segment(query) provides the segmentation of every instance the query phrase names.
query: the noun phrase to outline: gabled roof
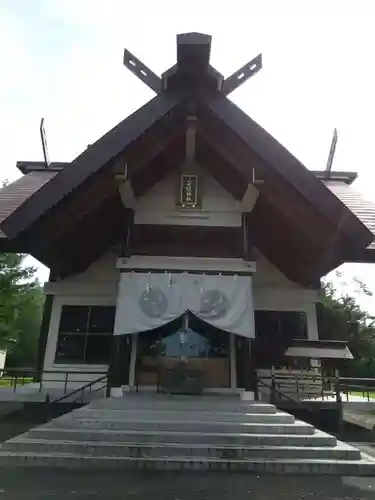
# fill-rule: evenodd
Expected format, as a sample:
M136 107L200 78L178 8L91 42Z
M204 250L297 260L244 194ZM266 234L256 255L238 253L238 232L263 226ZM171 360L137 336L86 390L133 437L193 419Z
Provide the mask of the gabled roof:
M115 161L118 155L123 152L125 148L133 143L154 126L164 117L172 112L182 100L181 96L165 93L159 95L121 122L87 149L70 164L60 171L53 182L48 183L44 188L37 191L34 196L27 199L12 212L2 225L2 230L12 239L35 222L47 211L60 202L68 195L78 188L91 176L98 172L110 163Z
M351 212L355 214L362 223L375 235L375 204L369 201L352 187L346 183L335 180L324 180L325 184L335 196L347 206ZM367 248L375 251L375 240Z
M0 198L0 224L10 216L29 199L38 192L47 183L56 176L57 172L45 170L33 171L21 177L12 183L7 185L0 190L1 195Z
M259 196L255 208L247 218L246 229L250 244L262 246L261 251L292 279L307 283L342 263L348 256L355 257L374 240L374 234L314 173L308 170L276 140L227 98L222 76L209 65L210 39L207 35L188 34L178 38L178 63L164 75L156 97L123 121L89 147L70 164L54 163L48 171L38 171L41 165L23 178L11 202L6 191L3 203L4 216L0 220L0 229L8 240L22 243L26 251L32 253L52 267L59 266L62 259L72 260L79 249L78 241L90 241L90 246L104 249L105 243L98 230L100 224L106 225L105 231L112 244L123 239L126 228L125 221L131 221L131 211L121 203L113 170L120 169L126 181L134 184L135 195L141 194L180 163L185 153L184 142L187 120L194 116L197 136L196 160L205 168L237 198L241 198L254 177L254 171L265 182L258 186ZM29 171L28 162L23 162L18 168ZM244 65L243 70L248 77L253 69ZM84 255L78 258L84 266Z

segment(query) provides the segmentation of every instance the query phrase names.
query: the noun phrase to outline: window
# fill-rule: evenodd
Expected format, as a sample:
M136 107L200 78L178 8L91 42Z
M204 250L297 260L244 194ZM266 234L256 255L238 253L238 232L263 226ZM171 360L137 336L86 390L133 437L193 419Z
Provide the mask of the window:
M111 348L115 314L116 307L112 306L79 306L67 305L62 307L55 360L56 363L106 364L108 364L110 359Z
M257 364L259 368L266 368L289 365L292 361L283 356L286 349L291 343L292 339L307 339L307 326L306 315L304 312L288 311L271 311L259 310L255 312L255 327L256 331L255 352ZM296 359L293 364L299 364Z
M307 339L307 328L306 315L304 312L288 311L266 311L260 310L255 312L255 318L256 336L259 338L266 339L270 342L277 340L280 340L289 344L292 339Z

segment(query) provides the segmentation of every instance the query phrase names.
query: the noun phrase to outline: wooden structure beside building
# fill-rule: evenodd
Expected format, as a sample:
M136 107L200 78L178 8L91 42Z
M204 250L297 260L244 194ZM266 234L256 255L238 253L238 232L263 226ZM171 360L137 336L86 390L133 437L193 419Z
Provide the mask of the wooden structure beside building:
M283 355L294 338L318 340L315 305L318 298L321 277L344 262L375 262L375 206L362 200L351 188L355 173L309 171L286 149L226 97L230 92L262 67L260 55L226 80L210 63L211 36L191 33L177 36L177 63L159 78L126 50L124 63L158 95L95 142L70 163L17 162L24 176L0 191L0 251L27 252L51 269L51 278L45 287L47 297L40 341L40 368L95 367L99 370L109 365L112 386L156 385L157 377L183 362L186 369L201 374L203 388L254 391L254 371L287 362ZM144 328L139 331L126 302L134 299ZM187 304L181 315L169 311L177 292ZM238 311L239 282L249 300L243 302L243 314ZM129 289L139 290L139 297L129 297ZM174 285L179 291L168 295Z

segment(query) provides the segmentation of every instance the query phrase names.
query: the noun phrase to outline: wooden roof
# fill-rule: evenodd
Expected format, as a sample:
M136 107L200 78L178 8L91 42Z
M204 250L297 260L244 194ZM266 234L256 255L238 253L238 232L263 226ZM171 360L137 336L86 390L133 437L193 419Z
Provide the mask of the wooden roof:
M0 249L5 250L16 248L22 250L22 246L12 245L7 236L1 228L1 223L5 220L21 206L24 202L35 194L47 183L55 176L57 172L45 170L41 171L31 171L22 177L12 183L7 185L2 189L0 191Z
M70 274L84 269L111 245L124 239L127 224L131 224L133 214L130 207L125 207L120 198L114 172L119 169L126 174L136 196L140 196L183 161L185 153L185 133L188 116L196 116L196 161L224 186L235 198L241 199L253 178L254 167L264 183L258 186L259 196L254 210L245 217L249 241L292 280L308 284L348 259L358 258L374 239L374 234L346 204L277 141L226 97L221 75L209 65L210 36L196 34L188 34L178 39L178 63L164 74L158 95L144 106L124 120L87 149L70 164L53 163L49 170L30 172L0 193L0 227L5 241L32 254L62 274ZM26 172L31 168L27 161L18 166Z
M351 212L355 214L372 233L375 238L375 203L368 200L347 183L340 181L331 178L331 179L324 181L324 183L336 197L348 207ZM375 261L375 239L366 249L362 254L362 258L354 258L354 261L373 262ZM348 258L348 260L353 260L353 258Z

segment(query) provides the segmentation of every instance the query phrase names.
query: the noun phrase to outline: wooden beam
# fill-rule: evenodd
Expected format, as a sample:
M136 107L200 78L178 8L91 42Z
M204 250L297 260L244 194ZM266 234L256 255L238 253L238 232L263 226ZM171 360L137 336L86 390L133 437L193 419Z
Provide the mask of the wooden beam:
M131 181L134 194L136 198L143 195L164 177L175 169L184 161L185 155L185 141L184 134L178 134L175 139L174 142L169 145L168 149L164 150L142 169L137 170L131 177Z
M212 37L209 35L198 33L184 33L177 35L177 61L178 71L185 75L191 74L199 76L203 75L207 72L209 64L211 48Z
M94 211L107 199L115 195L118 191L118 187L110 170L89 180L88 184L82 186L75 196L63 203L50 212L47 216L38 226L38 231L48 235L48 239L54 241L71 231L73 227L79 225L81 220Z
M157 94L161 93L162 87L162 82L160 77L153 72L143 63L137 58L129 51L125 48L123 62L126 67L130 71L142 81Z
M202 117L199 113L198 129L199 133L212 149L216 149L217 153L238 170L245 180L245 190L253 181L255 168L256 177L263 179L263 184L256 185L256 189L265 196L299 227L300 231L305 234L308 238L323 241L327 238L332 238L332 226L328 225L326 221L317 215L309 204L305 202L301 195L292 188L284 179L279 176L251 150L227 130L223 130L224 126L217 123L207 123L207 117Z
M45 218L38 226L38 230L48 232L50 239L57 239L67 232L91 211L96 209L102 202L116 194L119 188L115 178L116 166L107 168L88 179L75 193L54 209L50 211ZM139 175L145 175L144 171L147 166L159 153L182 137L185 126L182 114L173 116L167 123L162 122L158 123L150 130L131 145L116 163L117 167L121 164L129 177ZM180 126L176 129L178 121Z
M202 136L199 132L196 137L196 162L202 167L226 190L237 200L241 201L246 191L247 181L246 177L224 157L202 137Z
M82 219L80 224L74 228L60 240L53 243L53 246L57 246L60 258L59 261L58 271L61 278L80 273L87 269L91 264L102 256L108 249L121 242L126 234L127 224L131 222L132 216L132 211L126 210L121 201L119 194L116 195L104 201L103 204L94 211L88 214Z
M173 92L162 92L141 108L121 122L87 149L57 175L47 183L36 193L12 213L3 224L2 228L9 237L13 238L28 228L53 207L69 196L86 181L116 159L124 150L132 145L158 122L164 118L168 121L174 115L174 111L183 105L186 93Z
M235 90L241 85L258 72L262 67L262 54L260 54L254 58L250 61L244 65L230 76L225 79L223 83L223 94L227 96Z
M207 92L201 96L202 106L209 110L212 116L226 125L241 141L245 145L252 150L282 178L294 187L301 197L313 206L315 211L324 219L346 237L350 239L360 246L365 247L371 243L373 235L339 199L333 195L324 184L318 181L312 172L305 168L303 164L288 151L275 139L233 103L222 95Z
M208 257L239 258L243 258L243 232L242 227L223 227L156 225L142 225L133 225L131 235L130 250L130 254L194 257Z
M157 125L133 144L125 151L122 160L127 164L129 178L130 178L146 167L152 160L169 148L180 138L184 136L186 128L186 124L183 113L174 115Z
M50 295L46 294L43 309L42 318L38 340L36 368L37 372L37 379L39 382L42 378L44 366L45 356L48 338L50 327L54 297L54 295Z
M310 284L310 280L309 271L320 251L319 247L313 244L305 235L296 233L291 224L289 219L279 211L262 195L260 195L253 211L246 215L247 221L247 229L249 242L254 246L288 278L292 281L304 285Z

